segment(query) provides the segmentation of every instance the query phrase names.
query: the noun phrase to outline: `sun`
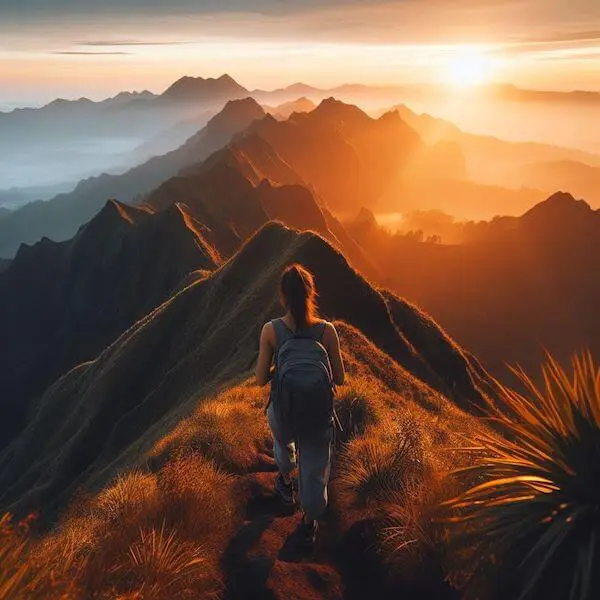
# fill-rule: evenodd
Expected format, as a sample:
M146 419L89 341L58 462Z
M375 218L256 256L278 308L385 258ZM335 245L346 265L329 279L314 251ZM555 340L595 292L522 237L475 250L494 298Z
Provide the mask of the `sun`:
M458 88L468 88L480 85L486 82L489 76L490 66L483 56L471 52L469 53L460 53L450 58L447 75L450 84Z

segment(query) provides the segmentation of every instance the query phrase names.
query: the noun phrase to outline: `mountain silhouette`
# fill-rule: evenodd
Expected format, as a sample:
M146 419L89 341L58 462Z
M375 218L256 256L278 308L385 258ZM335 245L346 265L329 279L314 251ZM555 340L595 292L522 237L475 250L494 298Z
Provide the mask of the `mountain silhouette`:
M0 366L0 378L3 382L2 410L6 412L0 430L1 446L23 426L28 403L58 377L75 365L93 358L120 333L136 320L166 299L191 271L213 269L221 262L220 254L205 240L205 228L191 217L182 206L173 205L163 212L154 214L149 208L135 208L110 200L100 213L69 242L55 243L46 238L31 247L23 245L9 267L0 274L0 310L6 323L0 345L3 360Z
M316 108L316 104L304 96L295 100L288 101L273 107L267 105L263 105L265 111L279 120L287 120L293 113L297 112L299 113L310 112Z
M263 138L277 153L313 190L320 201L330 208L348 212L364 204L370 206L375 205L390 179L405 167L411 156L419 147L421 142L417 134L398 117L388 116L372 119L357 107L330 98L325 100L312 112L293 114L288 121L280 122L269 116L250 126L244 135L256 134Z
M560 191L554 194L544 201L533 207L522 216L521 221L524 226L533 226L542 231L557 233L562 229L569 232L580 227L600 228L600 212L592 210L589 204L583 200L576 200L572 194Z
M211 78L193 77L185 76L173 83L168 89L164 91L161 97L163 99L187 102L202 100L208 98L230 99L243 98L248 96L249 92L228 75L224 74L218 78Z
M279 274L287 263L298 261L314 272L319 289L321 310L328 318L341 320L382 351L402 369L406 378L454 397L456 402L470 408L482 404L488 380L476 361L457 347L427 316L388 293L379 292L347 265L346 259L318 235L311 233L299 233L271 222L250 239L234 257L210 275L202 274L116 339L94 360L79 365L46 390L25 430L0 454L0 503L19 512L37 507L51 514L68 499L77 486L105 483L117 469L125 466L132 460L131 447L149 447L168 423L201 394L248 371L254 363L260 325L280 312L276 291ZM113 203L105 210L119 213L123 207ZM152 222L161 215L146 215L146 220ZM361 344L353 345L358 353Z
M212 118L206 126L179 148L165 155L153 158L121 175L110 175L106 174L83 181L71 193L61 194L46 202L35 202L15 211L8 218L0 220L0 256L9 257L13 256L21 243L33 243L46 236L58 242L69 239L81 225L93 217L109 198L116 198L122 202L131 203L138 197L148 193L165 180L174 175L183 167L203 160L215 151L229 142L232 136L244 129L253 121L264 116L264 111L253 99L246 99L228 102L219 114Z
M319 201L330 209L346 215L365 205L380 212L409 211L424 207L441 209L456 215L494 216L499 207L508 207L510 212L526 210L544 197L539 191L523 189L513 190L470 182L467 161L460 145L452 141L439 140L431 145L424 144L417 133L394 111L386 113L378 119L373 119L355 106L328 97L311 113L293 114L288 121L280 122L271 117L258 121L246 130L243 135L256 134L263 138L314 192Z
M242 99L250 95L245 89L226 75L215 79L185 77L171 85L163 94L123 92L112 98L96 102L83 98L73 101L58 99L41 108L18 109L8 113L0 113L0 177L5 187L34 187L49 188L61 182L72 182L71 190L77 181L105 172L118 173L137 165L151 157L175 149L200 128L230 100ZM45 195L32 198L36 200L52 197Z

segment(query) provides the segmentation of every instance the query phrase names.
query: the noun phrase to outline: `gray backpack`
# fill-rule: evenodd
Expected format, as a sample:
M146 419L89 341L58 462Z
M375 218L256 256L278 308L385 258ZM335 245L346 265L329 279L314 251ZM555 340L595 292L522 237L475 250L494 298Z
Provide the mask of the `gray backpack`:
M328 354L322 343L325 327L325 322L293 333L280 318L273 321L277 341L275 361L276 370L272 386L272 397L274 413L283 435L289 439L295 439L304 432L324 429L332 424L334 389L332 371Z

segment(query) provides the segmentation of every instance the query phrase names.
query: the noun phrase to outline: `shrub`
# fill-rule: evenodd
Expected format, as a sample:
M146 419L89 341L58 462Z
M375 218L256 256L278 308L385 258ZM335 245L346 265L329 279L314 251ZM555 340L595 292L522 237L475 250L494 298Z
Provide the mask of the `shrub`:
M573 358L573 371L570 375L550 357L543 371L543 386L539 387L523 371L515 370L524 388L522 392L500 386L502 408L491 408L491 416L504 437L481 431L472 441L486 450L486 457L456 474L463 478L475 478L479 481L450 502L455 543L472 560L477 560L467 588L474 597L483 593L492 598L562 598L576 600L589 600L600 597L600 579L597 568L600 557L600 370L589 353ZM491 585L486 589L485 579L491 577Z
M382 427L368 429L365 435L356 438L346 445L341 454L340 472L337 484L340 494L350 506L363 507L373 502L384 503L399 502L411 493L419 484L424 475L425 467L418 431L407 427L387 431Z

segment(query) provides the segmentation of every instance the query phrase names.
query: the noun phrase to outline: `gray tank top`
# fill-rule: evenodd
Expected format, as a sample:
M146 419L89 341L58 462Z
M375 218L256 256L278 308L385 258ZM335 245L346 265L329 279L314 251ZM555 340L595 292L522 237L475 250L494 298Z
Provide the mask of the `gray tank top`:
M276 337L276 341L275 354L277 355L278 350L285 341L293 336L295 332L290 329L284 322L283 318L279 318L271 321L272 325L273 325ZM302 332L310 333L314 338L320 342L322 342L327 321L322 321L315 324L304 330Z

